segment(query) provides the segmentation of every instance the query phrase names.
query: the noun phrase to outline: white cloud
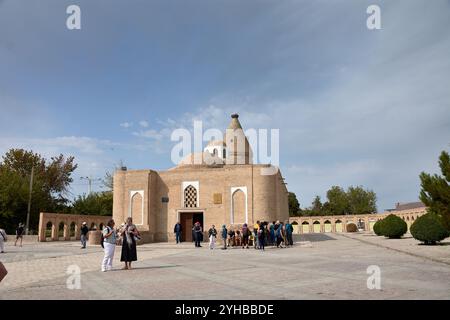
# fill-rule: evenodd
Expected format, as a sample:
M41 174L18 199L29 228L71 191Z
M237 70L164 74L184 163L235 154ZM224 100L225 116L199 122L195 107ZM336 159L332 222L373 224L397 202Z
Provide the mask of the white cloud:
M124 123L120 123L120 126L127 129L128 128L132 127L133 125L133 123L129 122L122 122Z
M160 139L161 141L164 137L164 135L161 131L153 130L155 129L150 129L148 130L142 130L133 132L132 134L135 136L143 138L147 138L159 141Z
M139 124L140 126L145 128L149 127L149 123L147 121L143 120L139 122Z

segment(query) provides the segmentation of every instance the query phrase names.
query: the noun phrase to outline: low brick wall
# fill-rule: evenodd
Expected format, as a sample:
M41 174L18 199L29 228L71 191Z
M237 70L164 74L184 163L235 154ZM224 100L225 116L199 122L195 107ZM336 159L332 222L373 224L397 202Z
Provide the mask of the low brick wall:
M80 239L82 222L86 222L89 229L92 230L101 230L107 223L111 216L84 215L68 214L44 213L40 213L39 230L39 241L45 242L49 239L52 241L65 241L78 240ZM60 230L62 226L63 230Z

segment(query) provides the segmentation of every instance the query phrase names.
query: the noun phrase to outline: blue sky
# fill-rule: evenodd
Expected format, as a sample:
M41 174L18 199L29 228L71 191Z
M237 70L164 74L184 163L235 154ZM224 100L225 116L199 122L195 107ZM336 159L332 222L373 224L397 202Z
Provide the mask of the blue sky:
M88 186L79 176L101 177L121 161L131 169L165 169L171 167L170 151L174 144L170 139L171 130L181 127L192 128L193 119L203 120L206 127L223 129L228 125L230 113L238 112L244 128L280 128L280 165L290 190L296 192L302 207L309 206L316 194L325 197L325 192L332 186L362 185L377 192L379 212L399 202L416 201L420 187L418 175L421 171L438 172L437 159L441 150L450 150L450 0L345 1L201 0L128 1L0 0L0 154L13 147L29 148L48 157L61 153L75 156L79 165L71 191L73 196L86 191ZM66 28L66 7L71 4L80 5L82 14L82 30L71 31ZM381 6L382 30L368 31L366 9L371 3Z

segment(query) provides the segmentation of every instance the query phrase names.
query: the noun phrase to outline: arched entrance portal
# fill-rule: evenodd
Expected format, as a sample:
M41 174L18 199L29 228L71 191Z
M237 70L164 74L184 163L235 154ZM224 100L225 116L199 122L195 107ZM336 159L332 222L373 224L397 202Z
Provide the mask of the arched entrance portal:
M319 221L314 221L313 226L313 232L315 233L319 233L321 232L321 228L320 223Z
M342 221L340 220L336 220L335 223L335 228L336 232L343 232Z
M65 226L64 222L60 222L59 226L58 227L58 241L59 239L63 240L65 240L60 238L64 238L64 232Z
M53 234L53 226L52 222L49 221L46 225L45 235L46 241L52 240Z
M299 234L300 232L299 226L297 221L294 221L292 224L293 229L293 233L295 234Z
M69 235L71 240L75 240L76 238L76 224L77 223L73 222L70 224Z
M246 210L246 196L243 190L239 189L237 189L232 195L232 212L233 218L232 223L235 224L240 224L247 223Z
M310 231L310 226L308 222L304 221L302 224L302 233L309 233Z
M324 232L328 233L331 232L332 232L332 226L330 221L328 220L327 219L324 223Z

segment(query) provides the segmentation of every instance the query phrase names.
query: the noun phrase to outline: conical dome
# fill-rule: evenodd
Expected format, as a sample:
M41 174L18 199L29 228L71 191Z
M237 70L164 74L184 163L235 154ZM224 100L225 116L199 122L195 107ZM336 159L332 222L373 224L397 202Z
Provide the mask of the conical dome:
M238 119L238 114L232 114L230 124L226 131L225 136L225 143L227 147L229 156L227 157L226 162L228 164L250 164L252 161L252 152L248 140Z
M232 118L230 123L228 127L228 129L232 129L234 130L238 129L242 129L242 127L238 119L239 117L239 115L237 114L232 114L231 117Z

